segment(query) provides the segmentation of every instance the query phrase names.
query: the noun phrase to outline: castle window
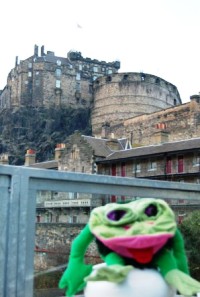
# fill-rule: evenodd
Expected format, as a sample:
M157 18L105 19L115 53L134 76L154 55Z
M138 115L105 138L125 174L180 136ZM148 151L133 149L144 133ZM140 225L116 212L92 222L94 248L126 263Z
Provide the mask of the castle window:
M29 63L28 66L30 68L32 68L32 63Z
M79 70L82 70L82 66L83 65L79 64Z
M35 82L35 86L39 86L40 84L40 80L36 79Z
M56 80L56 88L60 88L61 86L61 81L60 80Z
M91 85L89 85L89 93L93 93L93 86Z
M76 90L80 92L81 90L81 86L80 82L76 82Z
M35 71L37 72L34 74L39 75L39 71Z
M98 67L96 66L94 66L93 69L94 72L98 72Z
M28 77L32 77L32 72L30 70L28 73Z
M145 79L145 74L143 73L141 73L141 80L144 81Z
M93 76L93 81L95 81L97 77L98 76Z
M57 65L60 66L61 66L61 61L59 60L57 60Z
M108 69L107 74L112 74L112 69Z
M128 75L126 73L123 77L123 80L127 80L128 79Z
M111 76L107 76L106 80L107 82L111 82L112 81L112 77Z
M174 105L177 105L177 101L178 100L174 99Z
M56 71L55 75L56 73L56 77L60 77L62 73L61 70L62 69L57 68Z
M76 80L80 80L81 78L80 73L77 73L76 76Z

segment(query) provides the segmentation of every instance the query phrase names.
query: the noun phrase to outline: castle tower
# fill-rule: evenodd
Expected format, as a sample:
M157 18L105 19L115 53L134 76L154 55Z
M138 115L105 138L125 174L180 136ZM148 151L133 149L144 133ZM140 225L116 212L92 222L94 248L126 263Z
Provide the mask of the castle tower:
M117 73L96 79L94 83L94 106L93 106L91 119L92 123L93 135L100 136L101 132L102 124L108 121L112 127L116 125L123 124L123 121L139 115L152 113L164 109L177 105L182 104L180 96L176 86L154 75L142 73Z

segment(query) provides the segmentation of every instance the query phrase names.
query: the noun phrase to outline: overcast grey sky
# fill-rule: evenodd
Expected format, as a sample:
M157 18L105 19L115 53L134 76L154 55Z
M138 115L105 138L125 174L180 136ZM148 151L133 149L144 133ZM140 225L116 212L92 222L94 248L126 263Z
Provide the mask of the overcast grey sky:
M34 45L45 46L45 51L49 50L54 51L57 56L66 56L68 51L73 49L81 52L83 56L100 60L111 61L120 60L121 64L120 72L144 72L159 76L173 84L178 88L183 102L188 102L190 96L200 92L200 10L200 0L100 0L27 0L2 0L0 4L1 15L0 20L1 36L0 59L0 89L4 89L9 71L14 67L16 55L21 61L33 55Z

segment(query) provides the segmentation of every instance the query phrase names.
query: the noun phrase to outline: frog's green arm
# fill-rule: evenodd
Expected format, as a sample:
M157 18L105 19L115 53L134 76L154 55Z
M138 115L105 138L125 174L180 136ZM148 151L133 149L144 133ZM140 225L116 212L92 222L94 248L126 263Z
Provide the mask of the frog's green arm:
M173 244L172 246L174 255L176 259L177 263L177 265L178 269L187 274L189 274L189 271L187 259L185 251L184 242L183 238L180 231L177 228L175 235L173 239Z
M93 239L94 237L90 230L88 225L85 226L85 227L77 237L73 240L71 248L69 260L67 269L65 271L59 283L59 288L62 289L67 289L67 293L66 291L67 296L72 296L77 292L83 289L86 283L85 284L84 278L90 274L92 270L92 265L88 265L84 264L84 256L89 245Z
M73 240L70 253L70 259L73 258L78 258L83 261L84 261L84 256L88 247L94 238L94 236L91 232L89 228L89 225L87 224L77 237Z

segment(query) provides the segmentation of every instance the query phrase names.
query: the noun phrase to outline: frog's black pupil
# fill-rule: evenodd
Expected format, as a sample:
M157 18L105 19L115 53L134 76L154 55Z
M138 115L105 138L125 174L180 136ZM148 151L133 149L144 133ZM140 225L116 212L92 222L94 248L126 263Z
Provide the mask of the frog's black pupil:
M158 211L156 206L152 204L150 204L147 208L146 206L145 213L146 215L150 217L152 216L156 216L156 215Z
M112 220L113 221L119 221L126 213L126 211L122 210L114 210L110 212L107 214L108 219Z

